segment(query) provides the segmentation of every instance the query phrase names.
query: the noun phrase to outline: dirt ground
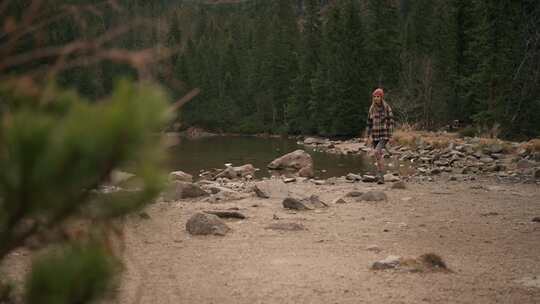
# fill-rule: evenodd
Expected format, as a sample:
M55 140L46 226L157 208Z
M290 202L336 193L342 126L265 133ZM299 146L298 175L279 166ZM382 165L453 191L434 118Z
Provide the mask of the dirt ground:
M493 179L470 182L449 182L441 180L426 184L410 183L407 190L389 190L387 186L343 183L317 186L309 182L284 184L280 181L258 181L260 187L270 192L271 199L250 198L221 204L213 204L191 201L153 204L147 208L148 220L135 215L127 221L125 229L127 249L125 253L126 268L119 294L120 303L330 303L540 303L540 224L531 220L540 215L540 185L513 185L497 184ZM191 237L184 228L188 218L198 211L224 210L237 207L248 219L226 221L233 230L225 236ZM324 202L330 202L353 190L365 191L369 189L385 189L389 201L377 202L358 202L353 198L346 198L347 203L312 211L288 211L281 206L284 196L317 194ZM370 269L371 264L390 255L415 257L425 253L435 253L441 256L454 273L412 273L393 270L375 271ZM306 231L279 231L264 229L271 223L298 222L306 227ZM13 272L21 267L13 256L7 265ZM365 249L374 244L383 250L378 253Z

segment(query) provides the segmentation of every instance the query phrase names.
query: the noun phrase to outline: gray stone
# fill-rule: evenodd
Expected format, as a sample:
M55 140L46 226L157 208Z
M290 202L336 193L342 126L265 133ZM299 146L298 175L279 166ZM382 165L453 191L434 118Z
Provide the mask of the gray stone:
M322 201L320 199L317 195L312 195L307 199L302 200L306 202L307 202L310 207L315 209L316 208L323 208L328 207L328 205Z
M494 159L490 157L482 157L481 159L480 157L480 162L485 163L490 163L494 162Z
M216 235L223 236L231 230L217 215L201 213L197 213L191 217L186 224L186 229L190 234L195 235Z
M371 269L375 270L379 270L392 269L399 267L401 257L399 256L394 256L392 255L387 257L383 260L377 261L372 264Z
M329 205L325 203L320 200L318 196L314 195L312 195L308 198L299 199L290 197L286 198L283 202L283 207L287 209L298 210L310 210L329 207L327 206Z
M407 188L405 182L401 181L399 181L392 184L391 189L399 189L403 190Z
M339 198L335 199L332 203L333 205L338 204L346 204L347 202L342 198Z
M176 181L173 181L170 185L167 191L164 192L163 198L167 201L175 201L188 198L196 198L206 196L209 194L198 186L192 183Z
M524 159L522 159L518 161L517 166L518 169L523 170L533 168L535 165L535 163L531 161Z
M365 183L373 183L377 181L377 178L375 176L371 175L365 175L362 177L362 181Z
M214 194L206 200L208 201L206 202L213 203L217 203L226 202L230 201L241 200L247 197L248 195L244 193L242 193L223 187L217 187L220 191Z
M363 192L359 191L351 191L349 192L344 196L349 197L359 197L363 195Z
M275 160L268 164L268 168L276 170L290 168L298 170L305 167L309 166L313 166L313 162L312 158L308 153L303 150L297 150L287 154Z
M222 178L235 179L244 177L249 176L253 176L256 170L254 166L250 164L246 164L246 165L235 167L229 166L215 177L218 178Z
M284 208L294 210L312 210L312 208L308 207L304 202L298 199L288 197L287 199L286 197L282 203Z
M169 174L169 179L172 181L193 182L193 176L189 174L182 171L174 171Z
M400 180L400 178L392 174L388 174L384 175L384 181L387 182L396 182Z
M262 198L266 198L264 199L270 198L270 195L265 191L261 189L256 185L253 186L253 191L254 191L257 197Z
M375 245L370 245L366 247L366 250L372 252L378 253L382 251L382 250L379 246Z
M274 223L264 228L267 229L272 230L291 231L299 231L306 230L306 229L302 224L294 223Z
M441 174L442 172L442 170L438 168L434 168L430 170L430 174L435 175Z
M380 191L369 191L365 193L360 197L360 200L365 201L372 201L370 202L378 201L382 201L387 200L387 196L384 192Z
M358 181L362 180L362 176L356 174L350 173L348 175L347 173L346 179L352 181Z
M205 213L210 214L212 214L217 216L220 218L228 218L241 219L245 219L246 217L242 213L234 211L205 211Z
M297 179L293 177L289 178L283 178L283 182L286 183L291 183L296 182Z
M319 144L323 144L327 143L327 141L326 139L311 137L309 137L304 140L304 144L308 145Z
M504 147L500 144L496 143L489 145L487 149L490 153L502 153L504 151Z

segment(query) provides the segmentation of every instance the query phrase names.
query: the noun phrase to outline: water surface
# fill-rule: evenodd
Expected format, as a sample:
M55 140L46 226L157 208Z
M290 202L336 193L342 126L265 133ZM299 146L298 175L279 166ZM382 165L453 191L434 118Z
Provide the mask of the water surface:
M285 154L299 149L303 149L310 153L314 160L316 177L325 178L345 175L349 173L369 173L373 168L366 157L357 155L336 155L314 151L306 147L298 145L295 140L283 138L266 138L234 136L214 137L191 140L182 138L180 144L170 149L170 169L183 171L196 176L203 170L215 168L224 168L226 163L231 163L234 167L250 163L261 170L256 172L256 177L263 177L271 175L266 167L272 160Z

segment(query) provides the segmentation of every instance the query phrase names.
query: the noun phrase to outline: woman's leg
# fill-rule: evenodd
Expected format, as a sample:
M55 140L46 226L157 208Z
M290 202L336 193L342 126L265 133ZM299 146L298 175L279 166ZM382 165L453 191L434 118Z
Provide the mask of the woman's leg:
M384 155L383 151L386 145L386 140L382 140L377 143L375 150L375 155L377 164L379 183L384 183L384 173L385 169L384 160Z

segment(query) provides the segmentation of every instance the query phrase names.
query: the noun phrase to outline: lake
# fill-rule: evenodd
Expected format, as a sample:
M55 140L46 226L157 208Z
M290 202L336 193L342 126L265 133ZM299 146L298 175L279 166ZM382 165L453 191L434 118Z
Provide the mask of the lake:
M178 145L169 149L169 170L180 170L196 176L203 170L215 168L225 168L225 163L231 163L234 167L250 163L260 169L256 174L257 178L271 176L266 167L272 160L285 154L300 149L304 149L313 157L316 177L323 178L341 176L351 173L362 173L373 172L374 167L370 163L367 157L358 155L337 155L314 151L310 148L298 145L294 139L280 138L266 138L242 136L218 136L199 139L188 139L182 138Z

